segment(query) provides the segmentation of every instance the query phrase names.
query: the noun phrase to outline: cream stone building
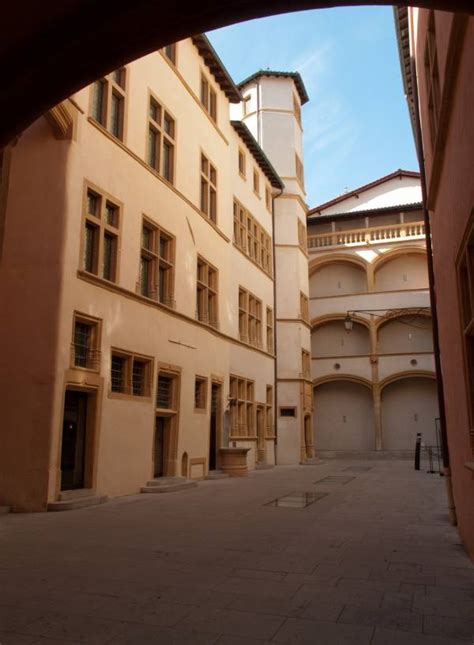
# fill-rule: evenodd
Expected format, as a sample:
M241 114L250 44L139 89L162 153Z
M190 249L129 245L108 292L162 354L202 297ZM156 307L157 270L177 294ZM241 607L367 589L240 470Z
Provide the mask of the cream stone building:
M309 210L308 217L309 275L312 375L314 394L314 442L317 455L351 452L387 451L393 454L414 450L416 433L421 432L426 445L437 445L436 420L438 414L425 243L419 173L400 170Z
M156 52L111 73L77 93L34 123L3 153L0 207L5 213L0 270L0 285L9 315L1 317L2 360L13 369L2 371L2 448L0 452L0 504L27 511L68 508L155 488L165 476L170 487L206 477L240 457L240 468L269 467L276 463L298 463L312 455L312 411L308 293L308 265L301 143L301 106L308 98L299 74L261 72L237 88L205 36L196 36Z

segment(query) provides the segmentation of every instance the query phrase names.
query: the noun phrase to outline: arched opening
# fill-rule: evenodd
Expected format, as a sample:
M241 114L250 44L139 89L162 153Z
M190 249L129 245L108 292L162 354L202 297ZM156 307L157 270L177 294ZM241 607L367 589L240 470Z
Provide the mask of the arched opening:
M415 289L428 289L429 285L427 269L426 256L424 252L420 251L415 253L409 253L397 254L392 257L384 258L375 264L374 269L374 282L376 291L393 291Z
M316 298L342 295L347 295L367 292L367 277L364 268L356 263L348 261L337 261L324 264L316 268L310 276L309 283L309 287L310 297Z
M382 417L382 437L383 448L387 450L414 450L416 434L421 431L423 442L427 445L436 445L435 419L439 416L436 381L432 378L417 376L410 378L406 377L391 382L383 388L381 401Z
M378 349L380 354L427 352L428 353L433 351L432 323L431 316L416 314L411 314L403 315L391 318L381 324L378 330Z
M361 383L342 379L322 383L314 388L314 444L316 450L340 451L375 450L375 430L372 395L370 389Z
M344 321L342 318L323 322L313 327L311 335L312 356L317 358L351 356L362 356L370 354L370 336L368 328L366 326L355 321L351 333L347 332L344 326Z

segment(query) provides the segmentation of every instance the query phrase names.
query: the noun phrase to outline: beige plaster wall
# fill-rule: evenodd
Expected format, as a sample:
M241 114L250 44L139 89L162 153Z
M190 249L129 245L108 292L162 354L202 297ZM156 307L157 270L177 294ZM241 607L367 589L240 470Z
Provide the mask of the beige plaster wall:
M371 391L363 385L342 380L322 384L314 389L314 410L315 446L316 450L373 450L375 446L375 438L373 408Z
M322 297L364 293L367 291L367 278L364 269L354 264L340 262L323 265L310 275L310 293L311 297Z
M383 445L385 449L392 450L414 450L416 433L420 431L423 435L423 440L426 445L436 445L435 420L438 414L436 383L434 379L414 378L407 378L387 385L382 392L382 411Z
M426 263L426 258L422 255L409 255L401 257L394 258L381 265L375 272L375 289L382 291L427 288L428 284L428 279Z
M354 324L352 329L349 333L345 329L343 320L339 319L326 322L317 326L313 329L311 337L312 349L312 356L316 358L323 357L332 357L347 356L366 355L370 354L370 339L369 330L364 325Z

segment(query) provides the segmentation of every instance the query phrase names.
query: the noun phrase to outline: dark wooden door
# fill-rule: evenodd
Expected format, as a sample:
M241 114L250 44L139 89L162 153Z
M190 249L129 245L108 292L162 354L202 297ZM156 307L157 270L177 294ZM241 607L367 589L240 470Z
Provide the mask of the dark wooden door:
M156 417L154 448L154 478L163 476L164 470L164 438L167 420L165 417Z
M85 462L86 425L87 421L87 403L88 397L86 393L71 391L66 391L64 409L62 437L61 462L61 490L69 490L73 489L84 488Z
M211 393L211 404L210 427L209 457L209 470L215 470L217 466L217 431L218 425L219 403L219 396L220 386L216 384L212 384Z

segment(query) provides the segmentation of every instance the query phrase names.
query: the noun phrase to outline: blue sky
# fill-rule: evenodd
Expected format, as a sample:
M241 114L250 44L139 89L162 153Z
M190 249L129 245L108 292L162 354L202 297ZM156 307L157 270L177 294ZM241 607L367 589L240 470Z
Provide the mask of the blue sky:
M260 68L300 72L311 100L303 108L305 179L308 205L314 206L399 168L414 170L418 168L408 112L403 92L392 9L388 7L355 7L299 12L255 20L216 30L207 34L236 83Z

